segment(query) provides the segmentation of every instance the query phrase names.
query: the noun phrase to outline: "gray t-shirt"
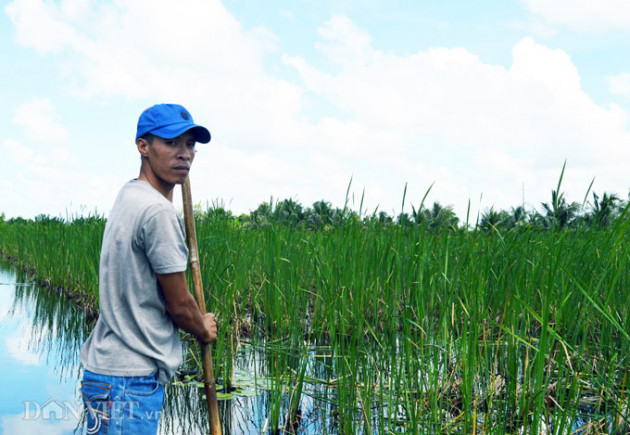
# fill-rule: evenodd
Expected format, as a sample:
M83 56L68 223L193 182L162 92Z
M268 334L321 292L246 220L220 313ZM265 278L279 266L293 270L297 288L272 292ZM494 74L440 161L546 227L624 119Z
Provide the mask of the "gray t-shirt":
M114 376L145 376L157 372L160 383L165 384L169 381L182 361L182 349L177 326L173 323L166 310L164 297L155 275L186 271L188 252L186 245L182 219L172 203L145 181L133 180L125 184L119 193L107 222L104 234L100 260L99 286L100 302L100 314L93 331L82 348L80 359L86 369L99 374Z

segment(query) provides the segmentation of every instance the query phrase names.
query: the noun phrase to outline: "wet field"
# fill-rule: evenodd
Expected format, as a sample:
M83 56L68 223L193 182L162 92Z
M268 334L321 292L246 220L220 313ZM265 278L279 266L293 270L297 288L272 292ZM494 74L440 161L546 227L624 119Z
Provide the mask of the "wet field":
M628 382L630 370L630 292L630 220L621 220L614 228L597 230L541 231L529 228L499 234L476 231L432 232L422 228L367 225L356 222L317 232L288 227L242 228L229 221L203 221L198 230L207 309L219 315L219 338L212 348L224 433L523 433L589 433L624 432L628 427ZM2 250L47 289L41 290L5 266L1 290L3 384L12 385L2 397L1 422L4 433L38 433L43 425L63 434L82 427L82 408L76 391L81 369L76 358L94 317L84 318L97 297L98 250L103 226L76 222L47 224L28 222L3 226ZM203 391L199 386L199 357L195 341L184 340L191 345L179 375L168 388L160 430L164 433L206 433L208 428ZM70 303L54 291L55 287L69 289Z
M0 434L69 434L85 432L84 412L79 390L82 370L78 356L82 344L90 330L81 310L61 294L40 288L23 274L17 273L8 262L0 261L0 383L3 387L0 396ZM224 432L238 434L270 432L269 421L266 414L271 388L268 379L253 375L257 359L264 359L263 355L245 343L238 357L234 386L230 394L220 393L221 399L219 403ZM167 386L165 404L160 426L160 434L188 434L207 433L209 429L203 391L197 380L197 370L190 370L174 379L172 384ZM301 426L300 433L321 433L321 424L305 422Z
M39 288L3 261L0 266L0 374L3 391L0 397L0 434L68 434L85 432L83 409L78 391L81 373L78 354L89 328L77 306L55 292ZM312 346L307 355L290 363L310 375L303 376L298 407L292 405L297 377L273 376L273 366L278 360L272 356L287 352L287 343L254 343L246 340L241 342L235 358L233 378L229 389L218 380L219 404L224 433L239 434L285 432L309 434L344 432L340 420L338 382L329 368L331 349L326 346ZM189 360L182 371L166 389L167 394L160 426L160 434L190 433L208 433L209 428L203 392L195 365ZM405 420L405 411L399 404L373 400L374 407L391 409L386 415L400 416L399 433L426 433L427 427L411 428ZM589 421L611 417L595 412L579 412L574 417L570 430L588 433ZM540 427L544 434L548 428L542 423ZM483 426L483 416L479 415L479 424ZM273 417L279 424L272 427ZM418 402L425 400L416 395ZM455 427L453 433L461 433Z

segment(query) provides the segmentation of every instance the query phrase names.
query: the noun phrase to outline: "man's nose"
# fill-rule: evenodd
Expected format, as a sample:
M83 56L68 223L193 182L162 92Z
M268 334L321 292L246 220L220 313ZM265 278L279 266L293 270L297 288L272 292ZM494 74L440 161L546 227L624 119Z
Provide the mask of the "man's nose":
M190 160L193 158L195 151L194 149L190 149L190 148L184 145L184 146L180 147L178 151L178 158L186 160Z

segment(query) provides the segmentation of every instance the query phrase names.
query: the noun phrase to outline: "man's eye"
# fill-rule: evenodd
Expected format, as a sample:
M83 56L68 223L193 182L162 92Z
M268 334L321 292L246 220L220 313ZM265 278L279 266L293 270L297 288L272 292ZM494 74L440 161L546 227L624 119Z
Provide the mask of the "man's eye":
M166 144L170 146L174 146L175 145L175 141L169 140L164 142L166 143Z

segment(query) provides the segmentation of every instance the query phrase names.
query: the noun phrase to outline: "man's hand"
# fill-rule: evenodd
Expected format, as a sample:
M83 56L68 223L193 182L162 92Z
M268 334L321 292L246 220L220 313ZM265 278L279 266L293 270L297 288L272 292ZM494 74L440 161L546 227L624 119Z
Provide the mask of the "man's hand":
M209 333L208 337L206 339L209 341L205 341L200 338L200 341L204 344L209 344L214 342L217 338L217 324L214 317L214 313L208 313L203 316L203 321L205 326Z

